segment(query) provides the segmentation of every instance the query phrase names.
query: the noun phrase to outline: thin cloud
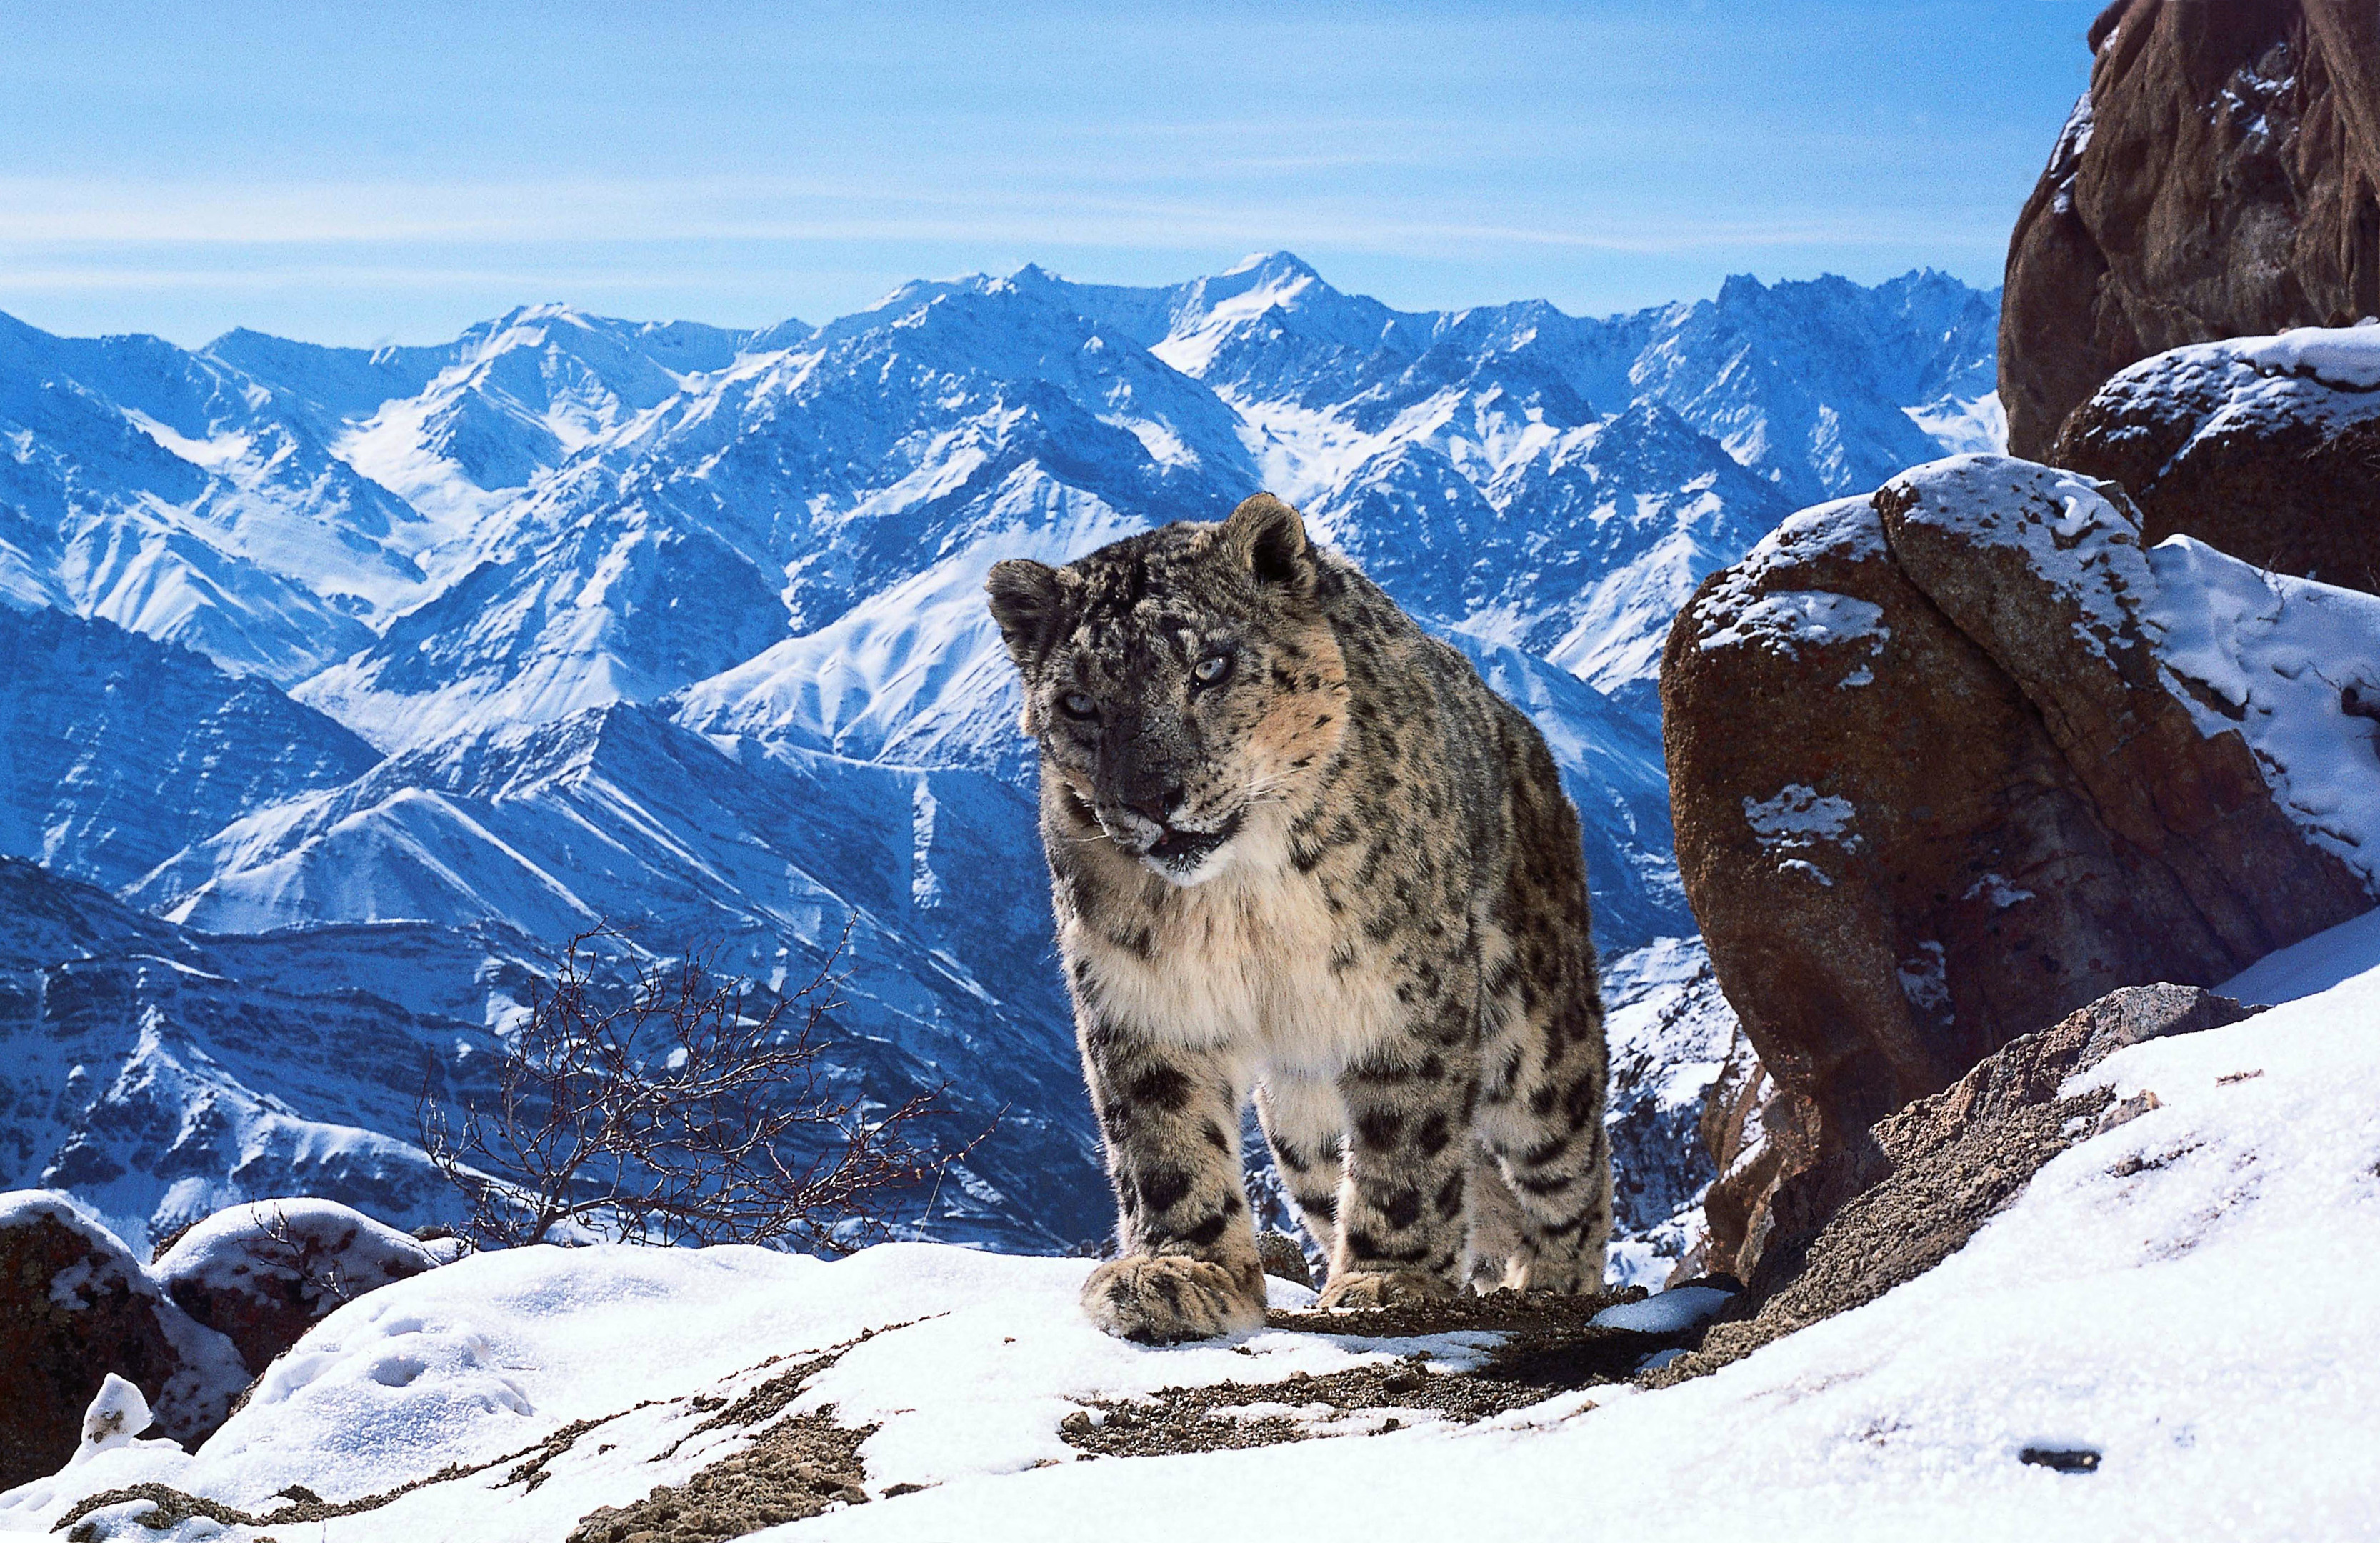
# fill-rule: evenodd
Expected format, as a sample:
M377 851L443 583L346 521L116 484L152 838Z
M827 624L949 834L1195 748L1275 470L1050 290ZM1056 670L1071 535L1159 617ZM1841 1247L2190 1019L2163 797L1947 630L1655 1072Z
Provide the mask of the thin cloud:
M0 180L0 251L84 257L84 264L42 263L43 271L140 265L89 261L100 250L431 247L599 243L631 249L733 243L947 243L1172 249L1231 242L1425 256L1474 251L1482 245L1645 255L1688 254L1729 249L1864 248L1966 244L1994 237L1998 224L1973 216L1828 211L1719 219L1630 212L1579 218L1547 210L1529 221L1449 218L1437 209L1382 210L1354 199L1170 198L1055 192L982 195L906 192L790 180L296 185L279 188L155 187L19 180Z

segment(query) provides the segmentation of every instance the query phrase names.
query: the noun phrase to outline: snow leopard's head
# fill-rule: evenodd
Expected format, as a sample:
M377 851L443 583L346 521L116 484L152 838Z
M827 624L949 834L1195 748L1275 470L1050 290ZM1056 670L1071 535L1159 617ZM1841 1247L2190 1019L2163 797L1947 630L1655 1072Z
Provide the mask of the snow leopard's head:
M1327 560L1310 545L1296 510L1263 493L1245 501L1223 523L1178 523L1117 542L1058 569L1023 559L996 564L986 582L992 614L1023 678L1023 728L1041 746L1043 776L1057 783L1057 819L1074 820L1084 841L1102 836L1175 884L1195 884L1224 869L1251 819L1319 776L1344 735L1344 662L1318 595Z

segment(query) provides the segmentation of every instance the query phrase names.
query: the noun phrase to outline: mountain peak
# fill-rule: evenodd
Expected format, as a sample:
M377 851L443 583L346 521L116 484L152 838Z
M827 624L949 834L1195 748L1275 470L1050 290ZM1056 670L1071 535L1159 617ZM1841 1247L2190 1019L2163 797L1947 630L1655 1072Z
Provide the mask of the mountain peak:
M1247 273L1257 273L1269 279L1305 278L1319 282L1321 277L1318 272L1293 252L1283 249L1249 254L1220 273L1217 277L1233 277Z

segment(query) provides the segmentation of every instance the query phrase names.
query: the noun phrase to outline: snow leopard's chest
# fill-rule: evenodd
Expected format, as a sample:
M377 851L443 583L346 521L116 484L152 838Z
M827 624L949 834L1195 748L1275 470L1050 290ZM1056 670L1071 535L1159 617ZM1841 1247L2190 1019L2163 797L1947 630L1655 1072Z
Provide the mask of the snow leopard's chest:
M1398 995L1406 973L1398 966L1396 943L1371 938L1353 910L1333 906L1323 884L1285 866L1229 875L1168 896L1168 904L1101 934L1070 923L1067 953L1088 959L1103 1007L1160 1043L1233 1052L1250 1066L1325 1078L1361 1060L1401 1031L1411 1015Z

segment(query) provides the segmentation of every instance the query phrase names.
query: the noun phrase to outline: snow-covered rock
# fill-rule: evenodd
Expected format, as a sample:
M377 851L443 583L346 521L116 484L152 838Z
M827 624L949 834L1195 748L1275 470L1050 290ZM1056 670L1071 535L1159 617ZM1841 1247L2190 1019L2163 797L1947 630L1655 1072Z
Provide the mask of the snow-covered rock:
M2115 373L2072 413L2046 458L2092 476L2121 482L2140 508L2150 541L2184 534L2273 571L2380 592L2380 523L2367 514L2380 497L2380 474L2372 454L2380 419L2380 325L2350 327L2301 328L2276 335L2237 337L2161 352Z
M151 1405L166 1434L192 1443L220 1425L247 1378L228 1340L193 1321L158 1285L121 1240L64 1194L47 1190L0 1191L0 1481L20 1483L66 1464L124 1449L148 1428ZM112 1388L111 1378L132 1385L128 1392Z
M259 1375L313 1324L346 1301L439 1266L443 1257L418 1241L346 1206L316 1197L255 1201L227 1209L196 1224L151 1263L150 1274L191 1318L232 1341L250 1375Z
M136 1384L112 1371L107 1373L82 1417L80 1444L73 1461L80 1461L93 1453L126 1446L152 1426L154 1418L146 1398Z

